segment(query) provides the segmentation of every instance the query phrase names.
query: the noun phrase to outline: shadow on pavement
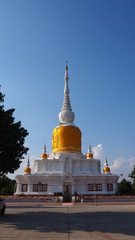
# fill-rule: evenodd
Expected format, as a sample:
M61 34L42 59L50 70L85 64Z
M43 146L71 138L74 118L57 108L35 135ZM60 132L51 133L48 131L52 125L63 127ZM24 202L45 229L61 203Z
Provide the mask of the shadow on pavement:
M9 227L9 225L16 230L31 230L41 232L48 232L67 233L69 227L70 232L77 231L84 231L93 232L97 231L105 233L114 233L125 234L135 236L135 212L90 212L72 213L68 214L68 208L63 212L59 212L53 208L51 211L46 211L46 209L40 209L36 211L31 211L27 212L25 208L23 212L8 214L0 217L0 224L5 224L6 227Z

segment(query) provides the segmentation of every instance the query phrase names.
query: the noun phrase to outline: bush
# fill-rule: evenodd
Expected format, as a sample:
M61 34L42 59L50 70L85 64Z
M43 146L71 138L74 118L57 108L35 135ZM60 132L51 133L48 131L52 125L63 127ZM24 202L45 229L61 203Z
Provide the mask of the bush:
M11 192L9 187L3 187L1 190L1 195L5 196L6 195L11 195Z
M3 177L1 177L0 180L0 195L13 195L15 186L15 180L12 180L5 176Z
M132 191L135 195L135 181L132 185Z
M130 194L132 191L132 187L131 182L130 182L125 179L124 179L119 183L118 184L118 190L120 194Z

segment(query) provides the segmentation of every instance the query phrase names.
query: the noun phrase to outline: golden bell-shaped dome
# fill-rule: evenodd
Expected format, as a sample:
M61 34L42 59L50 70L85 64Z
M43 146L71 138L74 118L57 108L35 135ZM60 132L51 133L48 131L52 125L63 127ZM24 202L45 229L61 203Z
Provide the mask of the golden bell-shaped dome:
M26 167L24 170L24 173L31 173L31 168Z
M104 173L110 173L110 168L108 167L104 167L103 170Z
M61 125L57 127L53 130L53 137L52 142L53 152L81 152L81 132L79 128L73 125L69 125L65 126L63 125Z
M48 155L46 153L42 153L41 156L42 159L46 158L47 160Z
M87 159L93 158L93 154L92 153L88 153L87 155Z

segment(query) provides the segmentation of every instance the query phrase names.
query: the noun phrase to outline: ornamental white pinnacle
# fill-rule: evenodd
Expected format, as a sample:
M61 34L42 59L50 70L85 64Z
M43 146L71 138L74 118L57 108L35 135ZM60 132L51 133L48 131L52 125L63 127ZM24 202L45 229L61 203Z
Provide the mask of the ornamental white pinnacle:
M28 155L27 164L27 168L30 168L30 164L29 157L29 153Z
M63 111L67 110L72 111L70 102L69 93L68 80L69 80L68 73L68 67L66 62L65 73L65 78L64 76L65 82L64 95L64 99L63 103L62 110Z
M88 154L92 153L91 146L89 143L88 150Z
M44 144L43 153L46 154L46 144Z
M68 81L69 80L68 73L68 68L67 63L66 61L65 72L65 78L64 76L65 82L64 95L64 99L63 103L62 110L59 114L59 119L61 124L65 124L72 125L75 117L75 115L72 111L71 105L70 102L69 92Z
M104 167L108 167L108 163L107 158L105 160Z

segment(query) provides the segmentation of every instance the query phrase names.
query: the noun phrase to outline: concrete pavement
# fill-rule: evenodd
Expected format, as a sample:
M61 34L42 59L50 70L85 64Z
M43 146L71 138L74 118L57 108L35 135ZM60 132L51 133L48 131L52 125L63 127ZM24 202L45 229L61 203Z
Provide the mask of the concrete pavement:
M11 240L15 239L26 240L46 239L51 240L57 239L62 240L86 240L90 239L101 240L135 240L135 204L129 205L114 205L110 204L105 205L77 204L72 205L42 204L36 204L32 203L31 204L24 203L26 204L20 206L18 205L7 204L6 214L4 216L0 216L0 240Z

